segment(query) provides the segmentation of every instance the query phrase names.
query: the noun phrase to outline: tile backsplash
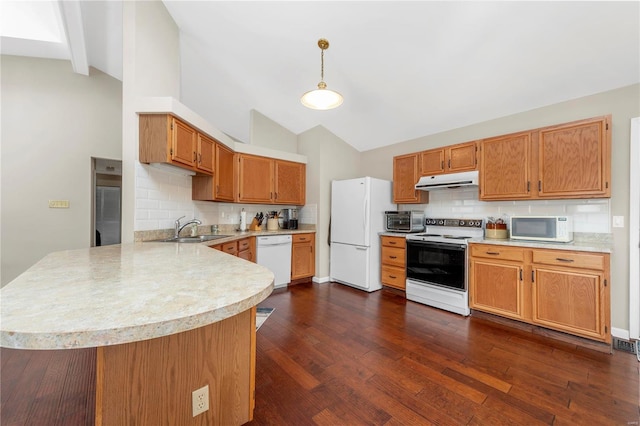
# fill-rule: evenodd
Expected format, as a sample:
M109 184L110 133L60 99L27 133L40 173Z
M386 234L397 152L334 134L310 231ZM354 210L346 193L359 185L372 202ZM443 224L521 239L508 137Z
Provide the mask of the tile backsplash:
M593 199L506 201L497 201L487 202L478 200L478 189L474 187L467 187L454 189L429 192L429 204L413 205L404 205L403 210L424 210L426 216L435 217L469 218L510 217L514 215L565 215L572 216L574 225L574 232L597 233L610 233L610 199Z
M204 225L221 224L230 224L239 225L242 208L246 211L248 225L257 212L277 211L294 206L225 203L198 201L192 201L192 193L191 176L179 168L157 168L146 164L136 163L136 200L135 231L144 231L173 228L175 220L184 215L183 221L198 218ZM300 209L298 221L302 224L316 224L316 205L307 205Z

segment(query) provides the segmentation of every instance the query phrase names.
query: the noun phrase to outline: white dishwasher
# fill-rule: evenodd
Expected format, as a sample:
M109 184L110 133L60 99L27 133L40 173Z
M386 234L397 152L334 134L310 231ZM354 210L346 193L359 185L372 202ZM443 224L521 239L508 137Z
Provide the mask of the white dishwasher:
M291 261L292 239L291 235L275 235L271 236L258 236L256 243L256 263L266 267L274 273L275 277L274 287L284 287L290 282L291 274Z

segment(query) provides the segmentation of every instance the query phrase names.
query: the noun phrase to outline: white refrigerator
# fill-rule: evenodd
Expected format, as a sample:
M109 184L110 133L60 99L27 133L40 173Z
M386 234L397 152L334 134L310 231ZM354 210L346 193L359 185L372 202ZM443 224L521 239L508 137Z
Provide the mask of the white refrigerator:
M330 264L330 279L337 282L370 292L382 289L380 278L380 240L379 233L384 231L384 211L396 210L392 200L392 182L369 177L353 179L332 181L331 195Z

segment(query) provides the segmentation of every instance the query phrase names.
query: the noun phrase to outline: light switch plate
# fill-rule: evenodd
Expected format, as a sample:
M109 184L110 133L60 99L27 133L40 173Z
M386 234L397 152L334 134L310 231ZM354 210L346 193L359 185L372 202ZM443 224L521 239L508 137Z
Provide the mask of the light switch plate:
M613 216L613 227L616 228L623 228L624 226L624 216Z
M49 200L49 208L69 208L69 200Z

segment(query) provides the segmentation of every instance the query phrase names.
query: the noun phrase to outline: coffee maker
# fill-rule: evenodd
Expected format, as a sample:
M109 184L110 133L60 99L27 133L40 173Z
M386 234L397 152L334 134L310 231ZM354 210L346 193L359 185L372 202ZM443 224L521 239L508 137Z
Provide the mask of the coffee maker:
M281 229L298 229L298 209L294 208L289 208L287 209L282 209L279 214L280 224Z

